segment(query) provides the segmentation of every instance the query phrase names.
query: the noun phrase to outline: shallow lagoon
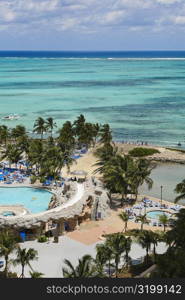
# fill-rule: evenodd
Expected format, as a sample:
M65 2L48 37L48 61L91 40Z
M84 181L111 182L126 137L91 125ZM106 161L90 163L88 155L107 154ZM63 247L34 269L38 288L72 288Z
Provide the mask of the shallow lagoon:
M185 165L176 164L162 163L157 166L157 168L152 171L151 177L154 181L153 188L150 190L147 189L146 185L145 185L140 189L140 193L146 194L157 198L161 198L161 188L159 187L163 186L163 190L162 195L164 200L168 200L169 201L174 202L174 200L177 195L174 191L174 189L176 186L176 184L180 183L184 178L185 180ZM185 200L184 200L180 202L184 204L185 204Z

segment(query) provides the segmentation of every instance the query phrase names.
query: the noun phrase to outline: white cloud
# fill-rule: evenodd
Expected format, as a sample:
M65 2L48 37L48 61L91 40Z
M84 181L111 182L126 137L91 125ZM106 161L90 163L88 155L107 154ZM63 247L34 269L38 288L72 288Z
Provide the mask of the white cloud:
M164 4L169 5L174 4L182 1L180 0L157 0L155 1L161 4Z
M148 30L153 31L165 29L168 33L168 25L180 26L184 25L184 13L183 9L185 0L6 0L0 0L0 18L1 30L10 30L6 25L8 24L12 24L11 30L12 30L17 31L18 35L23 26L25 32L33 32L33 30L42 31L58 31L58 30L86 32L101 32L101 30L115 30L115 27L120 30L138 31Z
M109 12L106 14L102 15L99 21L100 24L106 24L104 25L108 24L108 25L112 24L116 24L120 22L123 18L125 15L125 11L121 10L123 11L113 11Z
M74 11L82 10L86 9L86 6L84 5L79 5L81 4L77 5L78 4L74 5L76 4L72 5L74 4L68 6L64 9Z
M122 7L135 9L140 8L144 9L153 6L153 1L147 0L119 0L115 1L115 2L114 6L118 8L118 7Z
M13 21L16 17L16 13L12 10L10 8L8 4L9 3L7 3L3 1L3 2L0 3L0 22L5 21L5 22L9 22Z
M59 19L55 21L56 27L57 30L59 31L63 30L62 31L68 30L75 27L79 24L79 21L75 18L68 18L63 20Z
M172 20L175 24L180 25L185 25L185 16L177 16L175 17L171 17Z
M43 12L47 12L54 11L56 10L59 3L59 0L44 0L40 1L30 0L18 0L18 5L20 9L26 10L30 11L30 10L34 11Z

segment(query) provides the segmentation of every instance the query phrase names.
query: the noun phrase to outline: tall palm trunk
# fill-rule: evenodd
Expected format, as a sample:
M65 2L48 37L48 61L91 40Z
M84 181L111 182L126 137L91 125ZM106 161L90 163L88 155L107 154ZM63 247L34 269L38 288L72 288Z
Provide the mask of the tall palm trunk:
M153 252L154 258L154 263L156 260L156 246L154 242Z
M147 245L146 250L146 262L148 265L149 259L149 249Z
M135 194L135 201L137 201L138 197L138 191L136 191Z
M125 254L126 264L127 269L129 265L129 257L127 249Z
M8 278L8 255L5 255L5 269L4 270L5 278Z
M7 151L7 138L5 138L5 148Z
M109 278L111 277L111 268L110 270L111 263L109 258L108 268Z
M110 207L112 208L113 207L112 194L110 191L109 193L107 193L110 203Z
M19 277L24 278L25 277L24 274L25 265L23 263L22 265L22 269L21 276Z
M119 259L118 255L116 255L115 260L115 267L116 279L118 276L118 269Z
M123 207L124 206L124 202L125 196L123 193L121 196L121 206Z
M125 222L125 233L127 230L127 222Z

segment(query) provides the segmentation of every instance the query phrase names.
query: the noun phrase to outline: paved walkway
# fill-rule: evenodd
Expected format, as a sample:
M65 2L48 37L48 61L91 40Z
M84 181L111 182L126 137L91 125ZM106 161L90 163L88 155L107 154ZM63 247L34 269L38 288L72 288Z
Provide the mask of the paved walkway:
M73 265L77 264L79 258L86 254L91 254L94 258L96 254L96 246L98 243L93 244L88 246L81 243L73 240L66 236L59 237L59 243L53 243L52 241L49 243L40 243L33 241L26 242L21 246L24 248L33 248L38 251L38 257L39 257L38 261L33 261L31 264L33 269L44 274L44 277L53 278L57 277L58 278L62 277L62 268L64 265L64 259L68 259ZM146 254L145 249L143 249L137 244L133 242L131 250L129 254L132 259L138 259ZM157 253L163 253L166 249L165 243L160 243L157 248ZM11 266L11 270L17 272L19 275L21 271L21 266ZM30 268L26 267L25 272L26 277L29 277L29 269Z

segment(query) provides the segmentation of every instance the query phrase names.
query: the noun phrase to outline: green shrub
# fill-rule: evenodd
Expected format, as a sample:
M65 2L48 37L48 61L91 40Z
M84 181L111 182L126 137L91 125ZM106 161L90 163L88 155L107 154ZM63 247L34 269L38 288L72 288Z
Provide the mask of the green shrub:
M18 278L18 277L17 273L13 272L8 272L8 278ZM5 275L6 274L2 271L0 271L0 279L6 278Z
M55 236L54 239L54 243L58 243L59 241L59 240L58 236Z
M44 235L43 235L38 238L38 242L42 243L47 242L48 238Z
M44 183L46 179L45 177L41 177L40 179L40 183Z
M160 153L159 150L152 148L145 148L141 147L137 147L133 149L134 150L129 151L129 155L133 156L134 157L141 157L148 156L158 153Z
M30 177L30 181L32 185L33 184L36 182L37 178L37 176L33 175Z

